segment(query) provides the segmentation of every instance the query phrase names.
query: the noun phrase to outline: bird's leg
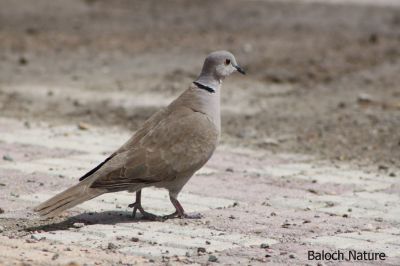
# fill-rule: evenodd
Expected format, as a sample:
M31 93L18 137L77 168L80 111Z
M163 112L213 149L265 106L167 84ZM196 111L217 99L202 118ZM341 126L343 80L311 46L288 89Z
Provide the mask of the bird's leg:
M136 191L136 199L134 203L128 205L129 208L133 208L133 212L132 215L134 219L136 217L136 213L138 209L142 209L141 202L141 190L137 190L139 191Z
M202 217L203 216L199 213L190 213L192 214L185 213L185 212L182 206L178 200L174 197L170 196L170 200L176 210L175 212L169 215L167 215L163 217L164 219L179 218L197 219L201 219Z
M141 203L141 190L138 190L136 193L136 201L133 203L128 205L128 207L133 208L133 212L132 214L133 218L135 218L137 210L141 213L144 219L156 221L156 220L159 221L165 220L161 217L145 211L142 206Z

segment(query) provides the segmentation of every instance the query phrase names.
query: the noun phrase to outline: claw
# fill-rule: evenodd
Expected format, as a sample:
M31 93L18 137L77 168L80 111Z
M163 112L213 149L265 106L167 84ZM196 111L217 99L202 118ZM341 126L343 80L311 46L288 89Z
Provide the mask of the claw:
M129 208L133 208L133 210L132 215L134 219L136 216L137 211L140 207L140 204L138 202L134 202L134 203L128 205Z

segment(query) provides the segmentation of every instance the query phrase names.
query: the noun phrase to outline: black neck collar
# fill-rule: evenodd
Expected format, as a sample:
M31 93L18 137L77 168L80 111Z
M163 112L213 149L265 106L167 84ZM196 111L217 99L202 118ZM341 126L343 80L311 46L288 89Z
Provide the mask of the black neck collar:
M212 88L208 86L202 84L196 81L192 82L200 89L206 90L207 91L211 93L215 93L215 90Z

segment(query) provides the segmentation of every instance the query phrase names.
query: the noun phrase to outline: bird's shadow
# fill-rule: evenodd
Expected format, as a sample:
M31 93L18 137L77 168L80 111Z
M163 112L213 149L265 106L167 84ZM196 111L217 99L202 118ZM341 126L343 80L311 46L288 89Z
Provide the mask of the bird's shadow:
M70 217L65 220L57 222L54 222L54 219L48 219L49 223L43 225L28 227L23 230L31 232L36 231L44 231L46 232L64 230L68 230L71 228L75 228L77 227L76 223L83 223L86 225L100 224L113 225L120 223L135 223L150 222L150 220L143 219L140 214L135 218L133 217L131 212L121 211L103 211L105 212L85 213L79 214L75 216Z

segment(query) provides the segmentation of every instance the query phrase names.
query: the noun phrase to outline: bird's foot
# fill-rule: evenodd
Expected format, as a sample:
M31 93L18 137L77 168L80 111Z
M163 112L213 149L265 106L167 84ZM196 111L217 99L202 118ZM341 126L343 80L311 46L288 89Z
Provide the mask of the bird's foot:
M134 219L136 216L137 210L143 209L140 203L141 202L135 202L133 203L128 205L129 208L133 208L133 210L132 215Z
M128 207L133 208L133 212L132 215L134 219L136 216L137 211L139 211L142 216L143 219L153 221L163 221L165 220L163 216L159 216L145 211L141 205L140 202L135 202L133 203L128 205Z

